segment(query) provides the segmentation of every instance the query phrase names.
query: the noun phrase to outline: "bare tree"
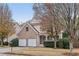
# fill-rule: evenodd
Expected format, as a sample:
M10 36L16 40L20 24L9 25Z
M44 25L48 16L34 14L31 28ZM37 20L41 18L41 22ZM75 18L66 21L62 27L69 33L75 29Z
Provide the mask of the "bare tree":
M61 3L58 3L54 4L36 4L34 5L34 9L37 15L35 15L39 17L37 18L40 18L42 21L42 28L48 32L51 32L52 33L52 37L54 37L54 30L56 34L55 33L56 37L59 31L59 28L61 31L61 28L59 27L63 27L66 32L68 33L68 37L70 45L70 53L72 53L73 47L73 43L77 41L78 37L77 34L76 34L79 29L79 4L75 3L63 3L59 4ZM59 26L60 24L61 26Z
M14 26L13 28L14 24L11 17L11 11L9 9L7 4L0 4L0 38L2 42L1 41L2 44L0 45L3 45L3 41L6 37L7 39L9 35L10 36L14 31Z
M56 44L58 37L58 35L62 28L63 27L59 25L61 25L59 21L58 20L57 12L55 10L55 6L54 5L56 4L50 4L46 3L44 4L34 4L33 8L35 12L35 15L33 15L37 17L35 18L41 19L41 28L42 30L47 32L53 39L54 37L54 48L56 48Z
M67 4L69 3L65 3L63 4L58 4L54 5L56 6L56 11L58 11L58 16L60 20L60 21L64 21L61 23L63 24L65 29L68 34L68 36L70 44L70 53L72 53L73 45L73 43L77 41L78 37L76 33L77 31L78 29L79 31L79 18L78 20L79 16L79 4L71 3Z

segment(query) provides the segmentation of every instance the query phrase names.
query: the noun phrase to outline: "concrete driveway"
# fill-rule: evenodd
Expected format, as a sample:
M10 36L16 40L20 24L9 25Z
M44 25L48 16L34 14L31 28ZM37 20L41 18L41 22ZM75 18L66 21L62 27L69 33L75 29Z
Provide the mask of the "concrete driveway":
M0 56L12 56L11 55L14 56L12 54L10 55L10 54L6 54L4 53L11 52L11 47L0 47ZM23 49L25 47L12 47L12 52L15 51L17 51Z

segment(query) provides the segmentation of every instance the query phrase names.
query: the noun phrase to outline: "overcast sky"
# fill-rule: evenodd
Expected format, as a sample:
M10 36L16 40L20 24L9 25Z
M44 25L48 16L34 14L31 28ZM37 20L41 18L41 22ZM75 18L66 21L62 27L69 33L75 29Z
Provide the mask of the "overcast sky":
M33 15L33 13L34 13L32 8L33 4L29 3L12 3L8 4L10 9L12 12L12 17L15 21L19 23L23 23L27 21L32 19Z

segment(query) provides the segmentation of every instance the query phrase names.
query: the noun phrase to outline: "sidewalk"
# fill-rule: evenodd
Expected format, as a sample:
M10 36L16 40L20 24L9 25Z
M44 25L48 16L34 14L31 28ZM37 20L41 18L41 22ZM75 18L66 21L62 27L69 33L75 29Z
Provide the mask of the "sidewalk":
M12 55L13 57L14 53L13 55L11 54L6 54L4 53L11 52L11 47L0 47L0 56L11 56ZM15 51L23 49L22 47L12 47L12 52Z

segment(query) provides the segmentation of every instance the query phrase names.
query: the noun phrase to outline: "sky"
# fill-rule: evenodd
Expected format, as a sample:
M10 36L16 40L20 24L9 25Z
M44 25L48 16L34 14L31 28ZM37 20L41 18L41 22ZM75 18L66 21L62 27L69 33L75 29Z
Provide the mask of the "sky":
M20 24L32 19L33 15L34 12L32 8L33 4L31 3L10 3L8 4L10 11L11 9L12 15L12 17L14 21L18 22Z

